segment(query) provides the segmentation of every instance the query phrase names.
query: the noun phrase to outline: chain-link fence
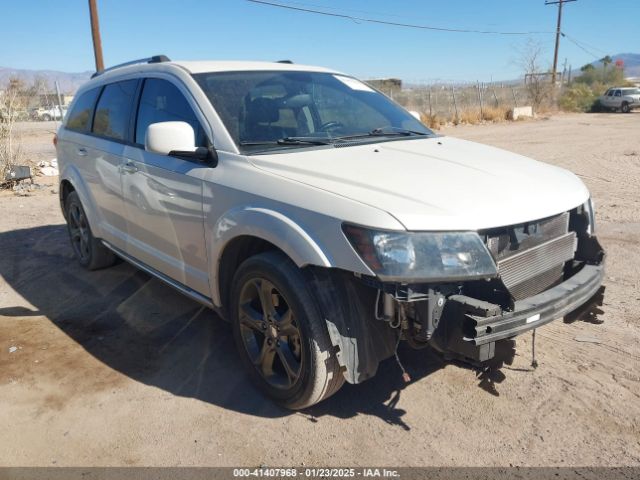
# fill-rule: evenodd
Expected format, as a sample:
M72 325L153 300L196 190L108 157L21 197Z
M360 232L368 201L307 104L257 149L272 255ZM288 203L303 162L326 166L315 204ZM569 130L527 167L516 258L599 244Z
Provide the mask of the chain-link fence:
M476 82L468 83L445 84L441 83L413 85L405 84L400 89L397 85L393 89L387 84L382 85L373 83L375 87L408 109L418 111L426 123L433 127L448 123L476 123L484 120L493 121L508 119L513 108L532 105L531 96L531 86L523 83L495 83ZM549 84L543 104L537 106L538 110L551 108L554 104L551 86Z

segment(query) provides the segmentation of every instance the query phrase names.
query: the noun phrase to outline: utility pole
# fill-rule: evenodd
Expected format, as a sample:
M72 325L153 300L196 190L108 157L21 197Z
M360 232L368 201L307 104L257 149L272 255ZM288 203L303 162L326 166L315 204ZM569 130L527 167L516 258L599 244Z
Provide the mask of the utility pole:
M60 116L60 122L62 122L63 118L62 99L61 95L58 81L56 79L55 83L58 105ZM55 116L54 114L54 118L55 120Z
M557 24L555 46L553 66L552 75L552 83L555 87L557 72L557 67L559 48L559 44L561 32L562 12L562 8L564 3L572 2L578 0L546 0L544 5L551 5L558 4L558 11Z
M97 72L104 70L104 66L100 33L99 26L98 13L96 4L96 0L88 0L90 13L92 37L93 41L96 70Z

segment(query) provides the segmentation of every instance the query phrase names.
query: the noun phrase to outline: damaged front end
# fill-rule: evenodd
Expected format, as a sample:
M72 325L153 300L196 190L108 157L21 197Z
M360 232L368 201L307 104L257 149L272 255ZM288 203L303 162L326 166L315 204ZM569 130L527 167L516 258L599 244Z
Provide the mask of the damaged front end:
M400 332L401 337L415 348L430 346L450 356L477 364L490 360L495 354L496 342L514 337L594 303L602 304L604 267L604 252L594 234L593 210L590 201L570 211L533 222L474 232L486 253L484 258L470 236L461 237L457 234L442 234L435 240L431 237L415 237L411 240L413 249L388 247L390 243L401 244L406 240L400 235L383 237L357 227L345 226L345 233L356 250L374 271L383 273L375 277L360 277L359 281L377 293L374 305L374 317ZM401 271L403 262L423 276L427 270L434 279L404 280L394 275L407 273ZM427 260L417 260L420 255L431 255Z

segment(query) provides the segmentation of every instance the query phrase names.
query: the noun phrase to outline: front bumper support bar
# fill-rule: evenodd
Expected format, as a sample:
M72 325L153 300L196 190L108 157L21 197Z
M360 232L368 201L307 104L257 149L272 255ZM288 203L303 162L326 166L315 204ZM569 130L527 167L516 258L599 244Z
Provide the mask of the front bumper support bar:
M471 328L464 329L471 336L463 339L472 342L476 347L503 339L511 338L562 317L582 306L600 291L604 275L604 265L585 265L579 272L556 286L537 295L515 302L513 311L503 311L498 314L497 309L488 308L469 312L468 304L477 304L477 300L461 295L451 296L448 301L458 302L465 311L466 322L471 322ZM483 302L487 307L494 305Z

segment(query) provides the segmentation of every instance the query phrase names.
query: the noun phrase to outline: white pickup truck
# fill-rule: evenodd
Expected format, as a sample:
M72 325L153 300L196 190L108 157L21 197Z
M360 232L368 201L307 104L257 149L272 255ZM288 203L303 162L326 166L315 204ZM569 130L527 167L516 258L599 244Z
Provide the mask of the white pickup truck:
M57 105L50 108L42 107L36 109L32 111L31 115L34 120L42 121L61 120L64 116L66 114L67 108L63 106L62 109Z
M614 111L618 110L624 113L628 113L633 109L640 108L640 88L628 87L614 87L607 90L604 95L599 97L599 104L606 109L610 109Z

